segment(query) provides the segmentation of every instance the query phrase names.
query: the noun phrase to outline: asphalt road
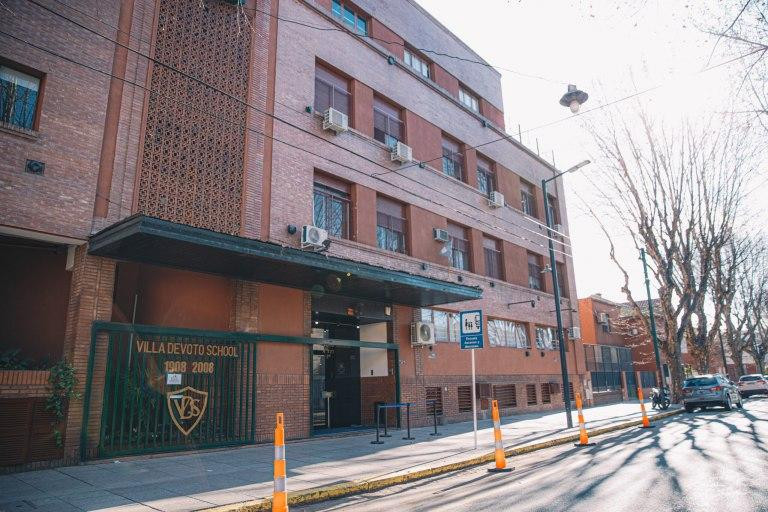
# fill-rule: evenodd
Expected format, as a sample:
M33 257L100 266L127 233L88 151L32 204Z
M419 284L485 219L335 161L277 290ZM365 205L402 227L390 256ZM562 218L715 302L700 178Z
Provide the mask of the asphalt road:
M484 467L461 471L375 492L303 507L292 507L292 511L353 511L357 512L382 511L580 511L599 512L690 511L731 512L768 511L768 398L754 397L745 401L745 409L728 412L718 409L680 415L661 421L654 429L633 429L595 438L596 446L590 448L558 447L508 459L508 464L516 467L511 474L489 474Z

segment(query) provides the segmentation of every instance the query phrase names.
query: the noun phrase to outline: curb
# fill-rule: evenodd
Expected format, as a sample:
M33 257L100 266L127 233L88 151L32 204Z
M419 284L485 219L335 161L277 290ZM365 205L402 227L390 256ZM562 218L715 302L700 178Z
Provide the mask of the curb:
M483 455L456 462L399 475L371 480L352 481L338 484L292 492L288 496L288 505L292 506L310 504L351 495L379 490L388 487L418 480L450 472L473 467L494 461L494 453ZM579 441L579 432L570 435L520 447L516 447L505 449L506 457L525 454L557 446L573 443ZM262 499L203 509L207 512L271 512L272 498ZM634 420L588 431L590 437L597 436L642 425L642 420ZM652 422L671 417L683 413L683 408L654 415L648 419Z

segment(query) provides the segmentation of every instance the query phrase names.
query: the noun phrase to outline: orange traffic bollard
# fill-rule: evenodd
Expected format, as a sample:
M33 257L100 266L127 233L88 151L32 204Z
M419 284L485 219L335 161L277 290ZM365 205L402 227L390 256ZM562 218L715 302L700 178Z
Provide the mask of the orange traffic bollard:
M641 428L653 428L653 426L651 425L647 415L646 410L644 403L644 399L642 389L641 387L638 387L638 400L639 398L642 414L642 424Z
M489 472L510 472L515 468L506 468L506 457L503 446L500 427L500 418L497 400L492 400L492 416L494 428L495 454L495 468L488 469Z
M588 434L585 427L585 422L582 410L582 399L580 393L575 393L575 400L578 412L579 429L580 429L579 443L577 443L574 445L578 447L589 446L593 446L596 444L589 442Z
M276 424L274 440L275 455L274 456L274 487L272 507L272 512L288 512L286 481L286 466L284 436L284 417L283 413L276 413Z

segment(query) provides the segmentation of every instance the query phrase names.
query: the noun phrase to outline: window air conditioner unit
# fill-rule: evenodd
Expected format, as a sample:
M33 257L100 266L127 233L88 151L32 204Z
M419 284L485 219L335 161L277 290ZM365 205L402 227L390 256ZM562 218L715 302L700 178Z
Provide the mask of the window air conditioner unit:
M328 238L328 234L326 230L310 225L306 225L302 227L301 242L301 248L303 249L307 248L320 249L324 247L324 243Z
M332 108L328 108L324 113L323 118L323 129L332 131L337 134L348 130L348 116L342 112Z
M564 233L563 229L563 225L559 224L554 224L553 229L556 232L560 234L562 234Z
M447 230L436 228L433 229L434 239L437 241L444 242L448 242L449 240L449 234Z
M412 325L412 346L431 346L435 344L435 327L433 323L419 322L414 322Z
M580 328L581 327L575 326L568 328L568 338L573 340L577 340L581 339L581 335Z
M497 191L492 191L488 200L488 205L493 208L502 208L505 204L505 199L503 194Z
M608 314L603 312L600 312L598 316L598 320L600 324L607 324L609 320Z
M398 141L391 149L391 161L396 161L402 163L408 163L412 161L412 148L409 146Z

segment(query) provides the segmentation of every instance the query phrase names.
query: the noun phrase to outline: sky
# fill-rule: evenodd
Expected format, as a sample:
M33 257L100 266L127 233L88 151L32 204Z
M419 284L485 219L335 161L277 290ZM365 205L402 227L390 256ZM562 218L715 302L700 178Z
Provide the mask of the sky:
M698 119L733 108L733 82L744 62L719 65L733 58L722 45L715 47L715 38L702 31L703 9L717 7L717 0L708 4L699 0L594 1L560 0L485 0L469 3L458 0L416 0L489 63L515 72L501 70L507 131L516 135L520 124L523 143L535 151L538 143L541 155L551 162L553 153L556 166L563 170L585 159L597 160L584 123L610 109L612 115L620 115L639 101L652 116L670 123L679 123L683 118ZM582 205L595 195L595 183L588 178L596 166L592 165L566 176L566 198L578 297L599 293L609 299L624 302L623 278L609 258L609 246L598 225ZM643 275L638 252L627 235L616 234L617 255L630 274L630 287L636 300L645 298ZM569 82L590 94L584 111L642 92L635 97L575 117L558 103ZM768 185L752 191L755 196L768 194ZM563 120L545 128L540 126L559 120Z

